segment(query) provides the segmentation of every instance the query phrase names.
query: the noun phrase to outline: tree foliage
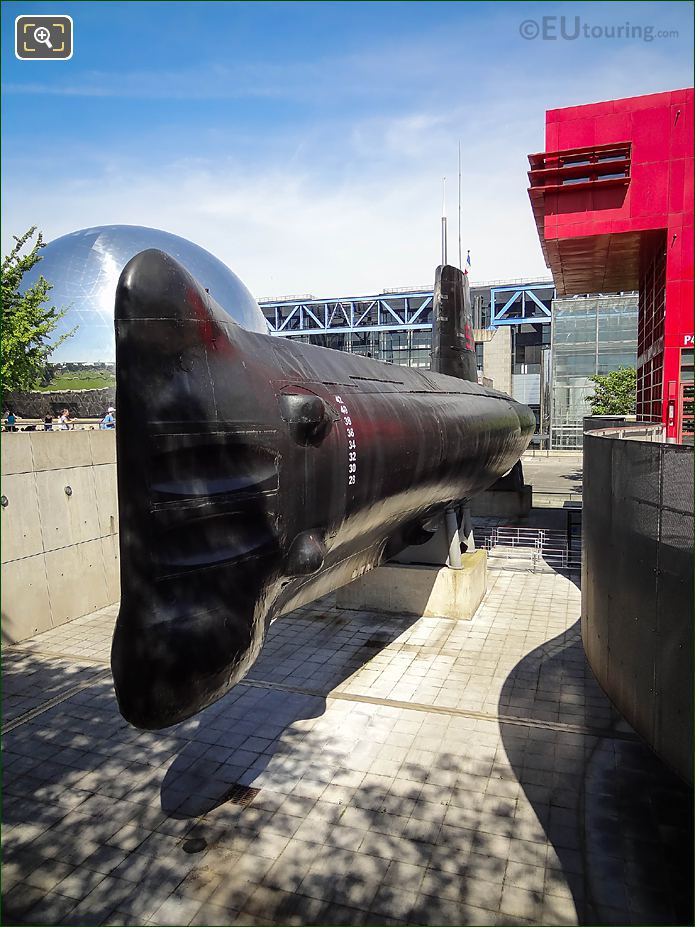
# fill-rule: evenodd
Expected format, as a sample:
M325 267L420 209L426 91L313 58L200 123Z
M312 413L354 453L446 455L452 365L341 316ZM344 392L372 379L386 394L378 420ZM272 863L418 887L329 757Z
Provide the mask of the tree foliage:
M590 377L596 387L594 395L588 399L593 415L622 415L635 413L636 407L636 368L620 368L607 374L598 374Z
M50 283L42 276L32 285L22 291L22 279L42 258L39 252L44 244L41 232L32 227L22 236L14 236L15 244L2 263L0 334L1 342L0 374L4 390L27 391L42 380L51 354L64 340L72 335L76 329L66 333L51 344L50 337L67 310L60 311L49 303Z

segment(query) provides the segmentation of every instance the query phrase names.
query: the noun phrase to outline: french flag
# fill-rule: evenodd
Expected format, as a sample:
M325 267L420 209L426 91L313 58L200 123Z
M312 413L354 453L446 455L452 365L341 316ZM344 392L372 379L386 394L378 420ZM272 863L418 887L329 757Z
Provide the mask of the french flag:
M465 263L464 274L468 275L471 265L470 250L468 250L467 253L467 257Z

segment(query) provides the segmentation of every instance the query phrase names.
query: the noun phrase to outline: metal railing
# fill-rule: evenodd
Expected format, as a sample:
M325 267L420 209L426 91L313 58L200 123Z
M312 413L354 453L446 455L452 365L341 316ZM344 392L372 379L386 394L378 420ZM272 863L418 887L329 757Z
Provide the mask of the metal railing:
M510 526L497 526L488 528L476 529L476 540L479 546L484 548L488 553L488 568L519 570L535 573L542 572L572 572L581 570L581 533L571 534L557 530Z
M510 285L526 285L533 284L543 287L554 286L553 277L520 277L518 278L503 278L491 280L475 281L471 279L470 285L472 289L488 288L493 286ZM432 290L432 282L418 286L406 286L385 288L377 294L354 295L345 299L354 300L372 299L379 296L428 292ZM323 297L316 297L311 294L290 294L288 295L258 297L257 302L261 304L276 303L284 303L302 300L319 300ZM326 300L330 302L334 301L334 296Z
M583 491L567 490L537 490L534 486L533 493L533 504L535 508L567 508L567 503L582 505Z
M42 433L46 431L57 432L61 430L58 416L54 416L51 429L46 429L43 418L18 418L14 427L14 433L28 432L31 433ZM98 430L103 417L79 417L70 420L73 427L68 430ZM6 424L6 420L2 418L2 433L12 433Z
M592 430L585 433L598 436L661 443L665 443L666 439L666 431L665 426L661 423L644 423L640 422L635 424L627 423L618 426Z

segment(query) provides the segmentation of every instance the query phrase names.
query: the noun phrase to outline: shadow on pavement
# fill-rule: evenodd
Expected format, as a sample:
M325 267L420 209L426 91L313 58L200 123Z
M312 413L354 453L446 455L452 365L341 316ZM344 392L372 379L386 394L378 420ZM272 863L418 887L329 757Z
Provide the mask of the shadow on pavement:
M566 632L531 652L517 665L504 684L499 705L500 715L519 717L525 724L499 723L508 759L553 847L556 858L572 894L580 924L693 924L692 886L692 791L665 767L614 710L606 715L608 700L594 679L584 655L579 621ZM560 705L557 721L578 729L552 730L537 726L548 720L548 714L530 700L519 700L518 694L533 692L542 680L543 692L554 692ZM583 696L574 682L579 664L587 685Z
M15 682L51 680L51 692L68 696L37 715L15 714L18 725L4 737L3 924L195 923L208 924L462 924L538 922L541 903L517 917L499 914L516 807L498 773L499 735L496 722L392 706L352 693L344 699L325 695L358 669L367 674L362 691L374 691L382 652L416 621L359 613L348 616L314 607L275 623L253 678L193 719L161 732L136 731L118 713L110 679L83 679L91 684L73 693L73 676L58 659L23 650ZM448 629L425 629L426 642L403 644L403 652L427 676L441 652ZM241 784L260 790L247 805L229 801L231 787ZM4 694L11 693L13 673L9 673Z

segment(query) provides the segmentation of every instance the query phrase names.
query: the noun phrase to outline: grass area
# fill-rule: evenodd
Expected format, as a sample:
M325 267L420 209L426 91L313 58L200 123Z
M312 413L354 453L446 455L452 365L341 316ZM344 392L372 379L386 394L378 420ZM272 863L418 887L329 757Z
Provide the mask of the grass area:
M70 372L62 373L52 379L47 386L39 386L38 390L44 392L70 390L82 390L111 387L115 387L115 375L108 371L101 372L93 371L86 372Z

